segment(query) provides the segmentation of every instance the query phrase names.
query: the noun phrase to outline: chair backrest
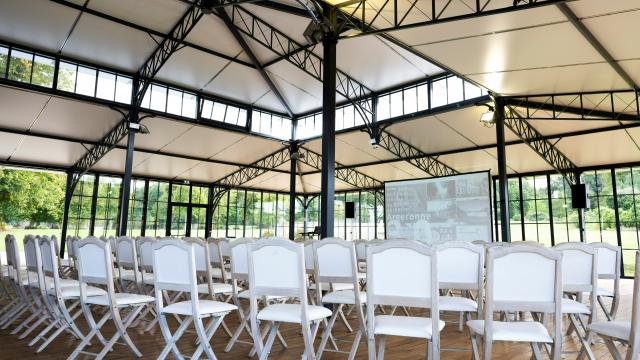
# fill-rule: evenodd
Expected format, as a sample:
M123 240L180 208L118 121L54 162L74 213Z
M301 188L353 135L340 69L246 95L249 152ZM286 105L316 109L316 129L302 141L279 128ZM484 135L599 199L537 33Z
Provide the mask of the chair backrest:
M484 270L484 255L485 251L484 247L472 244L468 242L447 242L437 245L438 259L438 276L440 288L445 289L477 290L481 291L482 289Z
M76 253L78 264L78 279L80 283L85 283L107 285L113 291L113 274L112 263L113 265L110 243L109 241L103 241L95 237L91 236L77 242L76 247Z
M135 240L129 237L125 236L121 236L115 240L116 246L116 262L119 268L133 269L138 270L138 265L137 252Z
M196 271L198 275L209 275L209 250L204 240L197 238L185 238L183 241L194 245L195 257L195 261Z
M197 293L196 287L195 252L196 245L192 242L188 242L177 239L171 239L152 243L153 259L154 283L157 296L161 297L160 292L166 290L171 291L182 292Z
M248 252L250 295L253 300L258 297L271 295L275 296L298 297L301 303L306 305L306 285L305 266L304 245L288 240L275 238L271 239L262 239L250 244Z
M431 308L433 316L438 313L437 305L439 294L437 271L437 253L434 248L415 241L398 240L396 241L387 241L377 245L371 245L367 247L367 300L368 307L373 309L375 305L392 305Z
M597 288L597 251L592 247L583 243L569 242L571 243L562 243L555 246L554 249L562 253L562 269L563 291L568 292L594 292Z
M595 248L598 254L598 263L597 267L598 271L598 277L601 279L618 279L620 276L620 262L621 252L620 247L611 245L606 243L590 243L589 246Z
M523 241L515 241L508 243L509 245L514 246L525 245L530 246L534 246L545 247L545 245L541 243L536 241L525 240Z
M75 261L77 259L76 254L75 247L76 249L76 244L78 240L77 238L73 236L69 236L68 238L67 236L67 247L66 245L67 250L67 254L69 258Z
M337 238L326 238L313 243L313 258L315 262L315 279L316 283L351 283L355 285L358 281L357 276L357 267L355 249L355 243ZM305 262L308 260L305 255Z
M36 238L32 235L26 235L23 240L23 245L25 256L25 266L28 272L38 272L38 264L36 252Z
M8 234L5 238L5 248L7 260L7 265L9 273L9 277L15 281L19 282L21 274L21 268L20 257L18 251L17 242L16 238L12 235Z
M317 240L308 240L304 242L304 247L305 267L305 271L309 274L313 274L315 265L313 249L313 243Z
M208 238L206 242L207 242L207 246L209 247L210 261L212 265L217 266L222 266L223 261L223 257L222 257L220 244L221 240L212 238Z
M49 276L53 284L53 287L50 286L46 277L44 279L44 285L43 289L47 289L51 288L56 292L58 298L60 298L60 281L58 267L56 266L58 257L58 252L55 248L55 244L52 239L48 238L46 235L38 239L39 252L41 257L41 265L43 273L45 276Z
M367 240L357 239L359 240L354 240L356 251L357 260L360 261L366 261L366 252Z
M219 238L219 245L221 256L222 254L222 259L227 258L230 256L230 248L231 242L229 239L225 238L221 238L220 240Z
M255 241L250 238L242 238L237 240L236 240L230 244L231 276L232 280L248 280L249 276L248 251L249 245Z
M139 257L139 266L142 271L151 272L153 271L153 244L158 241L156 238L148 237L142 237L136 241L137 246L137 250Z
M493 311L526 311L548 313L559 311L562 293L562 257L559 252L537 246L520 245L501 248L491 248L487 250L486 273L486 296L485 315L493 317Z

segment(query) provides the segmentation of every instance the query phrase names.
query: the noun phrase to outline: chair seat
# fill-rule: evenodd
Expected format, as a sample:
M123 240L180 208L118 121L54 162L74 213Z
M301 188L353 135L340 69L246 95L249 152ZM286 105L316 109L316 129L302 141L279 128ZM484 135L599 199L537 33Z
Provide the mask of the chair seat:
M584 304L572 299L563 298L561 304L561 310L563 314L583 314L587 315L591 313L589 307Z
M341 290L339 291L334 291L329 293L322 297L322 302L330 304L346 304L351 305L355 304L355 290ZM360 303L366 303L366 293L361 291L360 296Z
M597 291L597 296L610 297L614 297L615 295L613 291L608 289L602 288L598 288Z
M216 268L211 269L211 274L212 278L217 279L223 279L223 273L221 269L216 267ZM228 274L225 270L224 276L228 276Z
M134 271L129 269L124 269L118 270L120 269L114 269L114 279L118 279L121 277L125 280L128 278L132 279L134 275Z
M231 284L221 283L213 283L212 285L212 289L215 295L216 294L229 294L233 292L233 288ZM209 294L209 289L208 284L204 283L206 284L199 284L198 287L198 292L201 294Z
M248 290L243 290L238 293L238 297L242 299L249 299L250 297L250 291ZM276 300L288 298L285 296L267 296L267 299L270 300Z
M351 290L353 289L353 285L352 284L340 283L333 283L333 291L347 290ZM321 288L322 291L328 291L332 290L330 284L328 283L322 283ZM317 285L313 283L309 285L309 289L311 290L315 290Z
M398 316L388 315L379 315L375 317L374 335L385 335L411 337L417 338L428 339L432 339L432 319L424 317ZM438 327L440 331L444 328L445 322L440 320Z
M607 322L604 321L600 322L596 322L588 325L588 329L598 334L626 341L628 341L630 337L631 327L630 321L615 321Z
M302 309L301 304L272 304L274 305L269 305L258 312L257 319L263 321L270 321L292 323L300 324L302 321ZM329 317L332 315L332 311L322 306L308 305L308 318L310 321L314 321Z
M78 299L80 296L80 289L79 285L74 287L73 286L61 287L60 292L63 299ZM98 296L103 296L108 293L104 290L96 287L90 286L84 286L84 292L87 297ZM56 295L55 289L52 288L47 291L49 295Z
M206 300L199 300L198 308L197 310L199 315L221 314L236 310L237 306L227 303L218 301ZM189 316L193 315L191 301L183 301L168 305L162 309L163 313L175 314Z
M140 305L156 301L155 298L150 296L144 295L124 293L116 293L114 296L116 306L125 306ZM104 306L109 306L108 298L107 294L102 296L88 297L86 302L89 304Z
M76 280L72 279L59 279L59 284L61 288L68 287L78 287L80 283ZM24 278L22 279L24 287L28 285L32 287L39 288L40 286L39 282L33 278L30 279ZM47 276L45 279L45 283L48 290L53 289L55 285L53 278ZM31 280L31 282L28 281Z
M535 321L521 321L507 322L493 321L493 340L498 341L534 342L537 343L552 343L553 340L544 325ZM467 325L473 332L482 336L484 335L484 320L472 320L467 322Z
M471 299L463 297L447 296L439 296L439 311L471 312L477 312L478 308L477 302Z

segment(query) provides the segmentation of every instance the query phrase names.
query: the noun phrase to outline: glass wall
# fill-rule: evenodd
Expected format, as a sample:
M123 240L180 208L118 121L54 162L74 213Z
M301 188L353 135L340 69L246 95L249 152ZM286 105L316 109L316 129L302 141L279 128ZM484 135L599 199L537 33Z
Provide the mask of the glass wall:
M91 223L92 215L91 211L93 204L94 185L96 177L93 175L84 175L77 184L74 190L70 204L69 211L67 231L68 235L83 237L90 235Z
M148 191L147 198L148 196L145 227L145 236L157 237L166 235L166 228L169 194L169 183L167 182L149 181Z
M108 237L117 236L120 201L120 195L122 179L119 177L106 176L102 175L98 177L98 183L96 203L94 227L93 232L94 236L101 236Z

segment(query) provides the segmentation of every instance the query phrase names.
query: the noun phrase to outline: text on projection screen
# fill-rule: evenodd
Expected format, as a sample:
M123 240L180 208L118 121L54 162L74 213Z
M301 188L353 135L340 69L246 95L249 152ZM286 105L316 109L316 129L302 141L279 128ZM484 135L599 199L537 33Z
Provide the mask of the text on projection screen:
M429 243L439 243L449 241L474 241L479 240L491 242L492 238L489 177L488 172L480 172L445 177L403 181L385 182L385 207L386 239L404 239L417 240Z

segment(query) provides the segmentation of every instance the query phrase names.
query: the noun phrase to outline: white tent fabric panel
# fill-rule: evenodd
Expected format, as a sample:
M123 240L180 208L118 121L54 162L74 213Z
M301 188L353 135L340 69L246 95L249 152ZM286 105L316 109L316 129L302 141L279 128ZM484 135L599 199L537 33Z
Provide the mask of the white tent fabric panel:
M169 33L172 28L186 11L188 7L185 3L179 1L167 0L138 0L134 1L126 0L91 0L88 5L89 8L148 28L165 33Z
M266 7L253 4L244 4L240 5L249 12L255 15L279 30L285 33L296 41L301 44L306 44L307 42L303 35L304 31L307 27L311 20L309 19L271 9ZM240 18L236 18L237 22L243 21ZM226 12L230 13L230 9Z
M195 126L174 139L168 144L163 147L163 150L174 153L178 153L196 157L205 158L214 157L225 150L246 138L247 135L220 130L209 129L201 126Z
M146 33L88 14L84 14L78 22L74 31L64 48L63 54L124 70L134 72L138 71L157 46L156 42Z
M124 171L126 155L126 151L122 149L113 149L104 156L94 167L95 170L100 171L110 172L117 173L123 173ZM136 165L141 163L145 161L150 158L153 154L138 152L134 152L133 165L133 174L140 175L136 169Z
M252 105L262 108L268 111L274 111L286 114L286 110L283 106L279 99L274 95L273 91L269 90L252 103Z
M247 136L221 151L216 154L215 159L225 160L241 164L250 164L284 147L283 143L253 136Z
M26 136L23 136L22 140L18 145L11 159L15 161L42 164L48 164L69 167L73 165L86 151L81 144L49 139Z
M162 118L146 118L141 121L149 130L151 134L141 134L136 137L135 143L136 147L152 150L159 150L161 149L186 132L191 129L195 125L182 122L174 121ZM126 139L125 139L119 143L126 146Z
M22 140L22 136L14 134L8 133L0 132L0 160L7 160L13 153L13 152L18 146Z
M567 3L577 16L581 18L593 17L605 14L612 14L631 10L638 9L638 4L637 0L618 0L612 1L590 0L582 0L574 2Z
M509 172L522 173L537 171L552 170L552 168L548 163L526 144L522 143L521 144L511 145L506 147L506 161L507 165L510 170ZM494 148L487 151L496 159L495 165L497 174L497 150Z
M200 162L191 168L180 174L175 175L177 178L206 183L210 183L218 179L228 175L237 170L237 167L228 165L211 163L209 162Z
M217 16L211 15L204 15L185 39L189 42L233 57L238 55L239 60L249 61L249 59L224 23Z
M14 129L25 130L29 128L49 99L51 97L27 91L14 89L6 87L0 87L0 107L3 111L0 111L0 125L6 127Z
M189 47L184 47L172 55L160 70L156 76L157 79L165 81L169 83L180 85L190 89L200 90L207 84L210 79L220 72L229 64L230 60L228 60L208 54L202 51Z
M610 15L593 17L582 20L584 24L589 30L601 43L606 44L606 49L616 60L640 58L640 46L629 46L637 40L637 26L640 21L640 9L636 1L634 9L612 14L610 8L608 11ZM579 9L581 6L571 6L572 9Z
M358 168L357 170L378 180L383 182L386 181L393 181L397 180L421 178L429 177L431 176L413 165L403 160L398 162L367 166Z
M497 175L497 161L495 157L495 151L485 150L476 150L474 151L444 155L438 158L443 162L462 173L480 171L490 170L493 175ZM508 173L513 173L513 169L508 169Z
M230 63L226 68L215 77L211 83L206 86L204 90L216 94L246 103L252 103L269 91L268 86L257 71L235 63Z
M335 160L344 165L349 165L382 160L392 159L396 156L381 147L374 149L369 142L369 137L367 133L357 131L341 134L336 137L336 143ZM321 154L322 150L321 140L318 139L303 145L305 147L317 153Z
M70 136L74 138L85 139L97 141L122 119L122 114L103 106L99 106L83 102L52 97L48 103L43 109L33 126L33 130L42 133L64 136Z
M268 172L244 184L244 186L277 191L284 191L288 190L289 186L289 175L280 173L272 172Z
M576 137L569 137L561 139L556 145L559 149L577 165L581 167L630 162L638 161L640 157L640 151L637 144L640 144L640 133L635 129L629 129L630 134L634 134L632 139L624 130L599 134L592 134Z
M304 184L305 189L307 193L316 193L320 192L321 188L321 176L319 173L317 174L306 175L302 177Z
M282 60L266 68L271 77L278 85L285 97L296 112L303 112L315 109L319 109L322 105L322 83L286 60Z
M198 161L160 155L151 155L151 156L135 164L134 173L142 175L164 178L174 178L192 168L199 163Z
M31 46L36 47L50 51L58 51L61 47L78 12L73 10L46 0L33 0L29 1L19 0L4 0L0 2L0 37L18 43L27 44Z
M600 129L618 126L620 122L614 121L582 120L578 121L552 120L528 120L529 123L536 129L545 135L560 135L577 131L596 129ZM600 134L600 136L607 136L607 132Z
M414 121L410 121L396 124L388 128L388 132L392 133L401 139L426 153L435 153L447 150L471 147L476 145L463 135L483 127L478 121L479 117L473 121L468 121L463 129L464 133L455 129L445 121L440 120L439 116L433 116Z

